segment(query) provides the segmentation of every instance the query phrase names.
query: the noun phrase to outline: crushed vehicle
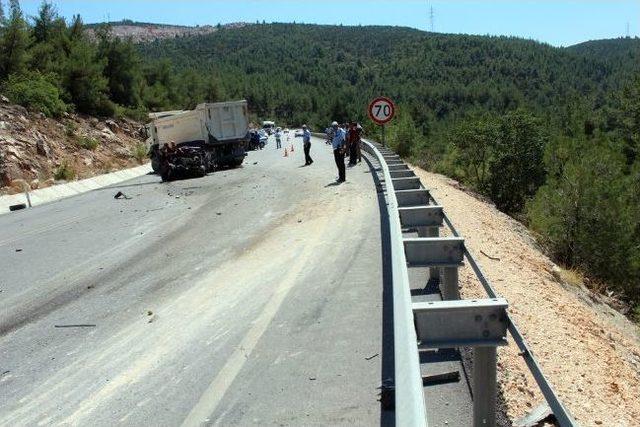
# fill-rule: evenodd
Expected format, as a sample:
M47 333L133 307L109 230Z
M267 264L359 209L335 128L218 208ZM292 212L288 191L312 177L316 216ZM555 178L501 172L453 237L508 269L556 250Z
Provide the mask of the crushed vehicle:
M186 145L178 146L170 143L163 146L160 152L160 163L159 172L163 181L169 181L180 178L199 177L205 176L207 171L204 160L202 156L202 150L197 147Z
M151 146L149 152L153 170L160 175L164 181L186 177L203 176L207 173L225 167L238 167L243 163L249 142L247 139L249 127L247 101L237 101L199 104L194 110L162 113L154 113L158 117L147 126Z

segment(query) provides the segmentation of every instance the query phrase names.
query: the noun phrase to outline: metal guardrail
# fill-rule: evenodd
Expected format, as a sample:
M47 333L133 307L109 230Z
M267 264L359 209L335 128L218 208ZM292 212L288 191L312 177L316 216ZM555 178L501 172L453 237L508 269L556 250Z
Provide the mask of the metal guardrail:
M420 242L403 239L401 216L411 225L419 221L427 235L438 236L438 230L432 225L438 223L438 217L450 229L455 239L461 237L436 200L419 182L415 183L415 175L401 162L399 157L387 155L387 160L374 143L363 140L363 148L376 157L381 167L385 182L391 240L394 322L395 394L396 425L427 426L426 409L418 357L416 327L420 328L420 322L439 320L432 315L437 312L424 304L412 304L407 269L406 244L419 243L419 251L428 253L429 259L442 257L436 244L443 239L424 239ZM474 309L476 319L488 310L499 308L495 318L504 316L505 325L513 338L548 404L561 427L572 427L576 424L553 390L519 330L506 311L506 301L499 298L478 264L462 242L462 252L491 300L482 300L474 304L459 304L463 301L443 301L437 308L452 314L456 311ZM474 362L482 364L474 369L482 372L474 373L474 390L479 391L488 386L487 395L495 394L495 347L487 342L475 347ZM495 417L495 396L479 403L479 392L474 399L474 425L491 424L491 416ZM457 267L446 266L443 270L443 299L455 300L457 292ZM472 325L463 323L455 336L463 335L483 339L473 336ZM501 331L494 326L492 339L499 345ZM412 251L412 257L418 259L424 255ZM402 198L404 207L400 207L397 195ZM427 334L423 332L418 332L423 340ZM488 339L490 331L482 331ZM394 180L399 188L394 189ZM467 345L473 345L471 341L467 340ZM436 206L429 206L431 201Z
M378 149L372 144L365 142L363 148L378 159L387 189L386 195L388 216L390 232L390 240L393 294L393 307L394 357L395 417L396 425L401 426L427 427L426 411L417 345L417 336L415 331L409 282L397 199L393 190L392 180L389 167Z

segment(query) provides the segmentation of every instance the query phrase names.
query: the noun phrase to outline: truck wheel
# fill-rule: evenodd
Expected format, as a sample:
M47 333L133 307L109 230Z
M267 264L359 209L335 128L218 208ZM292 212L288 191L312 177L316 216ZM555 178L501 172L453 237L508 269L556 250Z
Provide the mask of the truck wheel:
M172 177L171 168L162 168L161 173L161 178L163 182L168 182L172 180Z
M160 173L161 163L160 165L160 160L156 154L154 153L151 158L151 163L152 169L154 173L158 174Z

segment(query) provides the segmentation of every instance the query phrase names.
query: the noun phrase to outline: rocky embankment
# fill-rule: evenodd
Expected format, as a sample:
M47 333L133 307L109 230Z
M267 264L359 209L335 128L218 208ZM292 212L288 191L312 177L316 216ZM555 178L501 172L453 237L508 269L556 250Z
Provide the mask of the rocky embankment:
M146 162L146 150L144 128L141 123L127 119L113 119L102 120L84 115L68 114L59 119L46 118L42 113L34 113L18 105L11 104L2 96L0 106L0 195L22 192L26 186L32 189L43 188L59 182L85 178L137 165Z

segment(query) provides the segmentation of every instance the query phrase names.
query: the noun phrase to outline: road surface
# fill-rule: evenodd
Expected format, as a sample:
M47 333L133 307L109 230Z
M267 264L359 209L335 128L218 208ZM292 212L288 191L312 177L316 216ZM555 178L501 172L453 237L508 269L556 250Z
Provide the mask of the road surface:
M0 425L196 425L293 425L380 424L383 415L377 400L382 373L382 265L379 204L373 179L365 162L347 171L347 183L335 187L336 170L329 147L315 139L312 150L315 164L304 168L300 138L294 155L285 158L272 142L263 151L251 152L243 168L218 172L202 178L164 184L152 175L0 218ZM131 197L127 200L112 197L119 190Z

